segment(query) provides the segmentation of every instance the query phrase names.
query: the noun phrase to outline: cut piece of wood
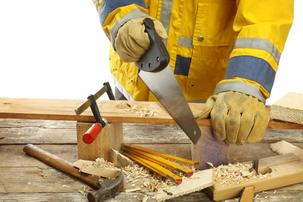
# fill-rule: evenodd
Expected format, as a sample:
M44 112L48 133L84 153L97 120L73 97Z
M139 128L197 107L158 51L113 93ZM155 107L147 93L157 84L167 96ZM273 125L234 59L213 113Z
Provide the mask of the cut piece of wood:
M215 166L223 164L228 162L228 156L229 146L223 142L221 141L216 140L216 138L212 135L212 131L211 128L204 127L200 127L202 135L196 144L191 144L191 148L192 158L195 161L199 162L198 168L201 169L209 168L209 163L213 164Z
M130 165L132 165L135 163L133 161L116 150L115 149L111 149L111 153L110 156L111 154L110 160L114 165L115 166L120 168L121 166L122 168Z
M275 143L271 144L270 146L273 151L279 154L287 154L291 153L296 155L298 157L302 159L303 162L303 149L300 148L292 144L282 140L282 141Z
M44 99L28 99L6 98L0 98L0 118L36 119L57 120L70 120L84 122L94 122L95 120L90 110L86 110L82 115L76 115L74 111L79 104L84 101L78 100L66 100ZM156 102L121 101L104 101L97 102L102 116L112 123L134 123L157 124L175 124L175 122L162 106ZM303 128L303 125L279 122L275 121L270 121L268 128ZM199 113L206 108L204 103L189 103L194 115ZM210 119L199 119L197 121L200 126L210 126ZM146 111L153 112L145 114Z
M245 187L242 193L241 197L240 202L253 202L254 197L255 187L253 186L247 186L249 187Z
M117 177L120 171L120 169L116 168L112 165L113 166L107 166L109 165L105 163L107 162L101 161L97 162L95 161L81 160L77 160L77 161L73 163L73 166L77 168L82 172L88 174L101 177L113 179Z
M181 196L187 194L195 192L204 189L213 185L213 169L206 169L208 170L199 171L195 173L190 177L188 178L184 177L182 183L179 185L173 186L166 189L160 191L155 197L157 201L163 201Z
M97 137L92 144L87 144L83 142L82 137L84 133L91 125L91 123L87 123L79 122L77 124L78 158L78 159L87 160L94 160L100 157L106 159L104 160L110 161L111 159L111 149L121 150L120 149L121 145L123 141L122 126L123 125L118 123L112 124L108 124L103 128L101 132Z
M233 198L239 196L244 187L250 186L254 186L256 192L278 188L286 186L303 182L303 161L299 160L299 161L290 162L285 164L269 166L272 172L264 177L254 178L249 179L248 181L242 182L235 184L225 184L215 183L213 187L210 188L211 193L214 200L217 201Z
M277 155L275 156L261 159L256 161L256 168L255 168L258 174L263 174L270 173L271 171L270 167L277 165L287 164L288 163L301 160L300 159L300 158L294 154L291 153L287 154Z
M303 94L295 93L291 92L286 95L279 100L271 106L271 117L274 119L290 122L301 124L303 124Z

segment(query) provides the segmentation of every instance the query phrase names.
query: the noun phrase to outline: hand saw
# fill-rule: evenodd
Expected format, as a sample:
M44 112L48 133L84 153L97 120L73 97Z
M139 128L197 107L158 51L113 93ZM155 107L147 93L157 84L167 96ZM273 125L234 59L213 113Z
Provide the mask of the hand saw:
M194 144L197 142L201 135L200 129L190 109L188 104L185 99L177 81L174 76L169 65L169 55L165 46L161 39L158 35L154 27L154 24L152 20L146 17L143 22L145 26L145 31L148 35L150 40L150 47L144 55L140 59L136 64L139 69L139 74L141 78L148 87L176 122L182 129Z

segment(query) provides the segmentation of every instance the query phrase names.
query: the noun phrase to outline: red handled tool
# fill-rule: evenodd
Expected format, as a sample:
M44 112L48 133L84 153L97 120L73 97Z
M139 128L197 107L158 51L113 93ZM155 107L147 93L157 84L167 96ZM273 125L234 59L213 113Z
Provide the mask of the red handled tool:
M102 118L100 114L98 106L95 99L93 95L91 95L88 97L88 101L89 99L91 104L90 107L96 121L84 134L82 138L83 140L86 144L90 144L95 140L98 135L102 130L103 126L104 128L106 124L104 120L102 120Z
M114 100L114 96L111 89L110 85L108 82L104 83L102 88L96 93L93 95L88 96L87 101L80 106L75 110L76 114L79 115L89 107L90 107L96 121L84 134L82 138L83 140L86 144L90 144L96 139L98 135L106 125L106 121L101 117L99 109L97 104L96 101L100 96L106 92L110 100Z

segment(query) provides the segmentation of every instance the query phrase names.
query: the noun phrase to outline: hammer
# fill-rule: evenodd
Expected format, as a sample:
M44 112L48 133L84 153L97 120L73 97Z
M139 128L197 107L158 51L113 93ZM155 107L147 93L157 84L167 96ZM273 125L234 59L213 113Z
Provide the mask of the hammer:
M106 200L106 199L114 197L118 191L122 188L123 184L123 175L121 171L118 176L114 179L105 179L100 182L100 177L87 174L81 172L76 168L69 162L65 160L38 147L31 144L27 144L23 149L26 154L31 156L45 163L46 164L63 172L78 179L96 190L88 193L87 197L90 202L97 202Z

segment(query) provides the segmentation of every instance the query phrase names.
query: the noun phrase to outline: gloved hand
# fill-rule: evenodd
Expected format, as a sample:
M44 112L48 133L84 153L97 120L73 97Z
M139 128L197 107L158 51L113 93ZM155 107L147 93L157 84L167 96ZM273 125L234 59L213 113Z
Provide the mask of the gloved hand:
M265 105L256 98L247 95L242 93L229 91L230 92L223 92L216 95L211 96L207 101L206 106L206 110L198 116L201 118L207 118L210 114L214 136L219 140L226 141L227 143L234 144L254 143L262 140L265 134L266 129L270 118L269 110L266 109Z
M145 17L136 18L131 20L126 23L120 28L118 32L114 43L115 45L116 51L120 57L124 62L134 62L138 61L145 52L150 46L150 41L148 35L145 31L145 27L143 23ZM159 20L153 19L155 29L160 37L163 39L167 39L167 34L165 29Z

